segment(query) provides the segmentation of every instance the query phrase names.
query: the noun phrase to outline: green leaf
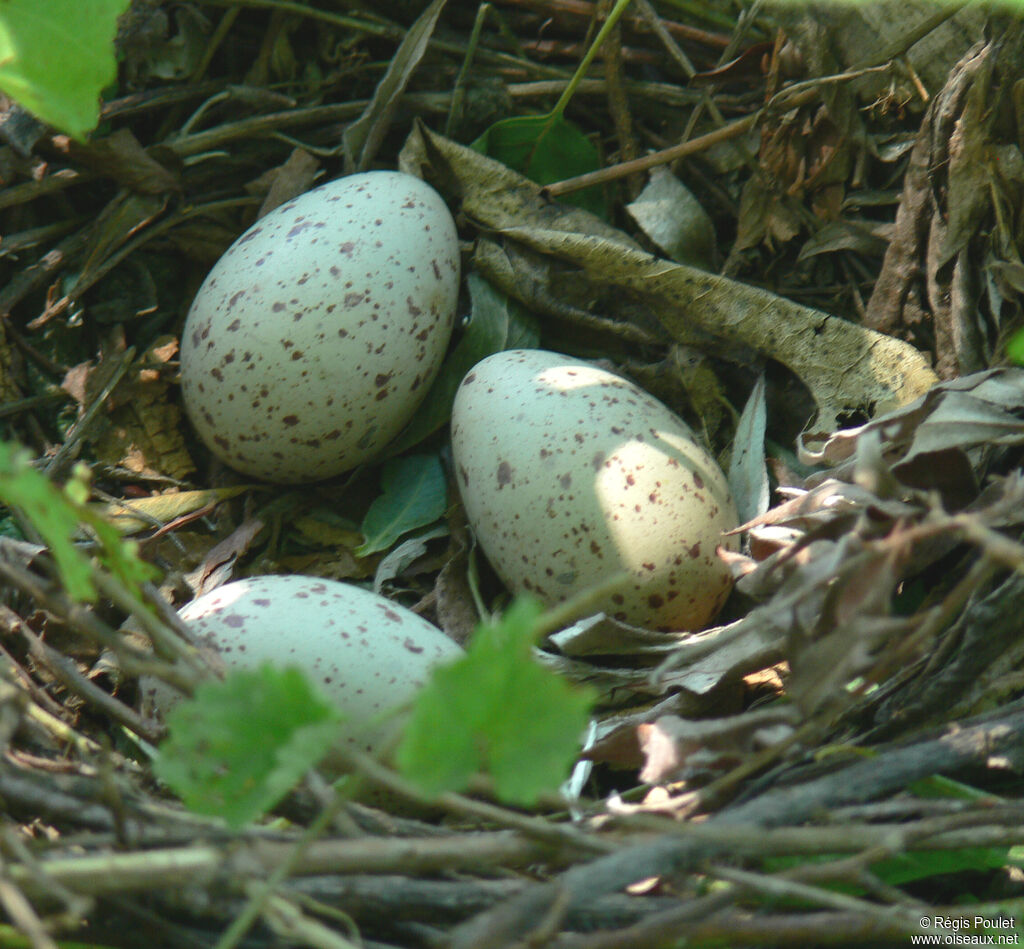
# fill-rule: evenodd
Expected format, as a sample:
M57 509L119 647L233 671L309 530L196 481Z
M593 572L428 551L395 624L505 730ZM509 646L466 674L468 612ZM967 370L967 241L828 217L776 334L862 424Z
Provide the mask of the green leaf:
M1024 330L1018 330L1009 340L1006 345L1006 356L1012 362L1018 365L1024 365Z
M484 769L490 771L498 796L513 804L531 804L544 791L554 790L565 777L578 751L593 699L589 692L575 688L536 662L531 653L542 608L532 598L518 598L498 623L479 626L465 656L453 663L436 669L417 701L396 756L400 770L429 795L463 788L474 773Z
M44 121L80 139L98 123L100 91L115 80L117 75L114 46L118 17L128 8L130 0L5 0L0 5L0 89Z
M480 152L498 160L542 185L597 170L600 166L598 154L592 143L579 128L564 118L565 110L601 46L629 5L630 0L617 0L552 111L546 115L517 117L500 121L491 126L471 147ZM565 196L563 200L607 219L608 210L602 190L595 186Z
M411 455L389 460L382 467L382 494L373 501L365 516L361 529L365 539L364 543L353 552L362 557L388 548L404 534L434 522L444 515L447 505L447 489L443 470L438 455Z
M546 115L515 117L498 121L487 129L470 147L495 159L539 184L544 185L597 170L600 166L599 156L593 144L576 125L559 114L551 113ZM595 186L565 195L563 200L604 218L609 216L603 190Z
M968 871L981 871L1003 868L1010 862L1006 848L962 848L953 850L915 851L902 854L871 864L871 872L885 883L895 886L935 876Z
M7 949L36 949L38 941L34 942L12 925L0 923L0 945ZM101 944L92 941L84 942L61 939L55 943L58 949L115 949L107 943Z
M921 779L908 786L908 790L917 797L927 799L939 798L972 801L996 799L994 795L964 783L949 778L943 775L933 775L927 778Z
M123 539L117 529L84 504L90 493L88 467L76 465L75 474L62 491L34 468L28 452L13 444L0 442L0 502L19 511L30 522L49 548L67 594L76 601L94 601L96 593L90 561L73 543L81 525L89 526L98 541L97 557L105 567L133 591L137 591L140 583L159 577L158 569L139 558L137 543Z
M1019 848L991 847L966 847L957 849L909 851L872 863L871 872L886 884L896 886L936 876L962 872L1000 869L1009 865L1020 865L1022 853L1014 853ZM926 799L936 798L972 801L994 798L991 794L941 775L934 775L909 784L907 790L916 797ZM807 856L786 856L765 860L765 869L775 872L808 862ZM859 894L863 892L860 887L834 883L831 888L844 892ZM826 862L839 859L839 855L820 854L811 858L811 862Z
M161 746L154 764L154 771L183 801L191 811L223 818L231 828L238 828L260 816L276 804L327 751L339 733L340 714L332 704L312 687L300 670L293 667L279 669L267 663L252 671L232 671L225 679L201 684L192 699L175 706L166 718L170 736Z
M92 601L97 597L89 561L71 540L78 530L78 513L74 505L42 474L32 467L30 453L13 444L0 442L0 501L12 508L19 510L41 536L51 552L67 594L76 601Z
M449 421L456 392L462 380L472 367L488 355L510 348L534 348L539 344L540 334L536 318L519 304L474 272L467 277L471 303L470 319L460 340L445 361L429 392L410 422L388 449L390 455L397 455L426 438Z
M728 480L736 506L740 525L768 511L770 500L769 480L765 457L766 406L764 373L758 378L744 408L737 426L728 474Z

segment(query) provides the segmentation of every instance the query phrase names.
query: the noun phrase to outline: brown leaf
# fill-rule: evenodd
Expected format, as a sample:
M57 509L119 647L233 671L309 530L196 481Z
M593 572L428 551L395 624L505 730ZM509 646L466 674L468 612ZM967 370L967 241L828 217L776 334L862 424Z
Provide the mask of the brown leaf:
M436 614L438 624L448 636L461 645L465 645L471 638L479 621L468 578L468 558L465 552L461 552L448 559L438 574L434 588L436 599Z
M828 476L848 477L848 463L855 454L859 438L878 433L886 460L898 475L900 464L909 464L915 457L956 449L967 449L986 444L1014 445L1024 443L1024 368L1000 368L969 375L940 384L918 400L888 413L862 426L837 432L813 451L806 446L801 450L801 458L805 463L838 466Z
M320 167L320 161L302 148L295 148L284 163L265 172L253 182L246 186L246 190L254 194L266 194L256 217L261 218L283 204L304 193L311 187Z
M1013 108L1024 38L1019 26L987 43L975 45L964 55L930 105L911 154L892 241L866 311L866 326L912 339L927 322L933 325L926 331L934 340L936 370L942 379L981 370L991 364L1002 314L996 293L986 294L978 251L980 241L998 246L996 256L1016 256L1004 222L1018 215L1024 174L1016 133L1007 134L998 117Z
M692 721L671 715L660 717L655 723L637 727L638 739L646 761L640 776L642 780L651 784L688 778L695 771L730 767L752 752L784 740L792 733L796 719L791 709L783 707L752 711L726 718Z
M100 175L116 180L123 188L136 193L156 196L183 190L182 182L177 167L172 169L157 159L141 145L129 129L121 128L102 138L81 142L61 137L59 144L63 145L70 159L83 165ZM174 160L174 154L165 149L160 155L168 164Z
M93 447L97 458L107 464L147 476L183 479L196 469L185 445L183 420L167 377L152 370L138 370L133 378L129 375L119 384L110 403L113 407L106 419L106 424L97 431L93 439ZM176 353L177 343L168 336L156 341L142 358L145 363L165 362ZM90 380L87 389L96 383Z
M710 714L721 715L741 709L742 691L738 688L726 691L718 690L711 700L702 700L683 692L674 692L652 704L606 715L598 722L595 740L580 757L616 768L640 769L644 761L639 741L638 727L657 721L660 717L669 715L691 718L697 718Z
M197 597L218 587L230 579L236 561L249 550L254 539L264 527L264 523L258 518L248 518L227 537L208 550L199 569L185 578Z
M852 623L834 629L822 638L792 649L790 657L791 674L788 686L789 694L804 714L808 715L842 695L848 683L872 666L876 651L886 642L898 642L917 626L917 618L884 618L866 616L855 619Z
M522 246L562 265L561 283L575 281L608 294L610 311L618 315L631 300L637 309L646 308L679 343L698 345L720 339L728 345L751 348L790 367L811 391L816 407L815 432L832 432L843 413L884 410L910 402L937 381L921 354L901 342L753 287L650 255L623 234L581 210L543 203L540 188L512 171L419 125L407 141L401 157L403 169L421 172L431 182L461 199L461 212L480 226L499 232L509 244ZM520 275L510 266L504 273L492 268L487 276L528 306L537 301L522 292L532 275ZM548 291L557 296L562 287L550 286Z

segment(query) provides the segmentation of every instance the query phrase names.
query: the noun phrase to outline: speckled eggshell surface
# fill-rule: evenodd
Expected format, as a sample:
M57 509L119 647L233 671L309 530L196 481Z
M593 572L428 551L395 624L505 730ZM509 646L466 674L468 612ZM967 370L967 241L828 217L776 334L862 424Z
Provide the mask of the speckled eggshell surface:
M345 739L360 749L373 750L388 729L366 722L410 700L425 682L432 666L463 654L461 648L430 623L403 607L369 591L344 583L311 577L274 575L238 580L215 589L183 607L179 614L201 644L217 652L228 668L254 668L267 660L280 667L296 665L336 704L346 718ZM146 688L154 705L166 713L168 686L149 684Z
M243 474L281 483L313 481L331 477L375 456L401 429L426 395L446 350L454 322L459 282L459 251L455 224L441 196L422 180L399 172L375 171L337 179L284 204L254 224L227 251L210 272L196 296L181 336L182 400L195 429L213 453Z
M730 572L716 553L717 546L735 549L738 540L722 536L738 524L725 476L713 458L696 443L690 429L664 405L624 378L569 357L541 350L510 350L487 357L467 374L457 392L452 417L452 441L456 475L469 522L491 564L513 592L529 592L552 605L627 570L630 581L596 607L619 620L657 630L696 630L707 624L722 607L732 585Z

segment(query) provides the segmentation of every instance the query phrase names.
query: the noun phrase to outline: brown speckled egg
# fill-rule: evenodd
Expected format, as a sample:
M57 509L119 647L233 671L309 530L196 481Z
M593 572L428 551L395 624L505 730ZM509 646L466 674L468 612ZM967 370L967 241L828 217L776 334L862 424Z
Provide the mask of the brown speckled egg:
M697 630L718 613L732 586L729 570L715 552L718 545L735 550L737 541L722 534L738 525L726 478L713 458L697 444L691 431L672 411L629 381L581 361L554 353L536 350L510 350L487 357L467 374L457 392L452 417L452 441L456 476L469 523L489 561L513 593L532 593L551 605L627 571L630 581L597 607L618 620L657 630Z
M342 178L312 190L266 215L241 236L214 266L195 297L181 337L181 374L184 405L195 429L213 453L243 474L281 483L312 481L332 477L374 456L399 432L423 399L441 363L453 326L459 286L459 254L455 224L440 195L420 179L397 172L375 171Z
M217 652L228 668L254 668L267 661L281 667L295 665L336 704L345 717L344 740L358 748L373 751L389 731L377 718L409 701L425 682L432 666L463 654L461 648L430 623L403 607L369 591L344 583L311 577L271 575L234 581L197 598L179 612L199 643ZM170 687L146 678L142 689L155 707L165 712L178 696Z

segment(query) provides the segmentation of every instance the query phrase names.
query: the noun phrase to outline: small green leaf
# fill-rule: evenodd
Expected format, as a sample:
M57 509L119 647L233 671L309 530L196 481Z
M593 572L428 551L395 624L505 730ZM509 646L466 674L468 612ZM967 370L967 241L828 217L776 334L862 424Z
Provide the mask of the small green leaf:
M75 546L72 540L78 528L78 513L72 502L64 496L58 488L32 466L30 453L14 444L0 442L0 501L20 511L39 533L50 550L67 594L76 601L93 601L96 596L89 560Z
M576 125L558 114L552 113L547 115L514 117L497 122L488 128L470 147L497 160L539 184L544 185L597 170L600 166L599 156L593 144ZM604 218L608 216L607 207L602 189L595 186L565 195L564 200Z
M405 533L432 523L444 515L447 505L447 490L443 469L437 455L410 455L386 461L382 467L382 494L374 500L366 514L361 529L366 541L353 552L362 557L388 548Z
M340 715L335 707L311 686L301 671L292 667L280 670L267 663L252 671L232 671L224 680L202 683L192 699L177 705L167 716L169 738L161 746L153 767L157 776L179 796L188 808L198 813L221 817L233 828L241 827L272 808L326 752L338 735Z
M628 7L631 0L617 0L612 8L552 111L546 115L518 117L500 121L491 126L471 147L498 160L542 185L594 171L601 167L597 150L579 128L564 118L565 110L603 43ZM608 210L602 189L595 186L568 194L563 200L607 219Z
M990 847L965 847L956 849L909 851L872 863L870 867L872 874L888 885L896 886L933 877L968 871L983 871L1003 868L1009 865L1019 865L1024 852L1014 853L1020 848ZM916 797L926 799L937 798L970 801L993 799L992 794L940 775L934 775L911 783L906 790ZM806 863L807 857L788 855L766 859L765 868L773 873ZM859 887L842 883L831 886L836 890L858 894L864 891ZM811 859L816 862L826 862L839 859L839 854L820 854Z
M1012 362L1018 365L1024 365L1024 330L1018 330L1009 340L1006 345L1006 356Z
M427 437L449 421L456 392L462 380L472 367L488 355L510 348L534 348L539 344L540 334L536 318L520 305L478 275L470 273L467 278L471 304L470 320L460 340L445 361L429 392L404 430L388 448L390 456L398 455Z
M543 792L555 789L565 777L578 751L592 701L590 693L573 687L537 663L531 654L542 609L535 600L518 598L498 623L478 627L466 655L452 664L437 668L418 698L396 757L403 774L429 794L462 789L474 773L483 769L489 770L499 796L510 803L531 804Z
M910 882L953 873L999 869L1009 863L1007 848L979 848L949 850L917 851L900 854L871 864L871 872L886 884L899 886Z
M130 0L6 0L0 6L0 89L44 121L80 139L98 122L100 91L115 80L117 75L114 46L118 17L128 8Z
M99 543L97 555L101 563L133 591L141 584L160 575L157 569L139 558L137 544L123 539L118 531L84 503L89 496L88 469L84 466L76 466L75 474L62 491L34 468L29 453L14 444L0 442L0 502L21 512L41 536L51 552L66 592L76 601L94 601L96 596L91 565L88 558L74 545L74 538L83 524L91 528Z
M917 797L926 799L937 798L944 798L969 801L988 800L995 800L995 795L959 781L954 780L942 775L934 775L917 781L908 786L908 790Z
M134 541L123 538L119 529L86 505L91 493L91 471L83 462L74 467L72 478L64 485L64 496L71 507L71 514L80 524L88 527L99 543L98 558L104 566L132 591L138 591L141 584L159 577L159 570L139 557L138 544Z

